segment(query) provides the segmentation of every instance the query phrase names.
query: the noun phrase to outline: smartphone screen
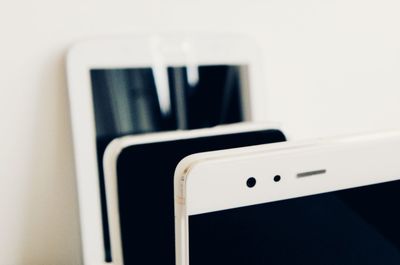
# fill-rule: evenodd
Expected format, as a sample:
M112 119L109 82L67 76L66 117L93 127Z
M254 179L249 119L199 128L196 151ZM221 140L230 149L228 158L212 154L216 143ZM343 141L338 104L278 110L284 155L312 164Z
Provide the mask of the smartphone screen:
M319 265L376 265L380 264L391 265L400 264L400 213L399 209L400 195L400 181L395 181L304 197L232 209L189 216L189 255L190 265L219 265L223 264L238 265L281 265L296 264Z
M284 136L279 130L262 130L231 134L154 143L131 146L124 149L118 158L117 162L118 190L121 234L124 264L152 264L175 265L174 201L174 172L179 161L188 155L199 152L286 141Z
M247 65L201 65L195 68L191 67L167 67L161 77L152 67L132 68L121 68L91 69L90 72L95 119L97 155L98 164L104 245L106 255L105 260L112 261L110 245L102 160L106 146L114 139L120 136L153 132L202 128L244 121L250 119L249 105L249 73Z

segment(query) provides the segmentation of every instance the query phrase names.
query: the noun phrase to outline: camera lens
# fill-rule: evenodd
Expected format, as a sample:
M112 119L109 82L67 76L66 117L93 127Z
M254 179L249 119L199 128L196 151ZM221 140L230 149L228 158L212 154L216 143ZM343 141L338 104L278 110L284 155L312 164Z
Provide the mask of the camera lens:
M256 184L256 179L253 177L249 177L251 178L248 178L246 183L249 188L253 188Z
M274 180L275 182L279 182L281 180L281 176L280 175L276 175L275 177L274 175Z

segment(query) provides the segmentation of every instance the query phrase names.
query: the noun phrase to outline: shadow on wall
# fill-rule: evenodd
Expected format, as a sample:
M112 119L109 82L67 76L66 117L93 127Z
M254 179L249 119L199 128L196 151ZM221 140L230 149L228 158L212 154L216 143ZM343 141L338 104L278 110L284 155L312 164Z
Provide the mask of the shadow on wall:
M65 60L60 52L53 58L47 60L48 64L43 67L42 75L38 81L40 90L38 95L36 113L32 116L36 119L34 123L36 127L30 132L32 146L26 150L35 150L31 163L31 176L29 185L25 193L24 211L25 217L21 228L24 232L21 241L20 264L40 265L47 264L81 264L81 246L80 241L78 204L76 184L74 170L71 129L69 116L68 99L65 72Z

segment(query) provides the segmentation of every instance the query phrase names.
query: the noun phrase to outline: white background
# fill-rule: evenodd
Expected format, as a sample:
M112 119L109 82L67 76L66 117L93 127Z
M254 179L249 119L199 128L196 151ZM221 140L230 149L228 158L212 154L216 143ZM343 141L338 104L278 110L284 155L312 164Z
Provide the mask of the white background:
M67 48L76 41L97 36L157 32L194 31L244 33L253 38L262 49L269 97L266 101L271 119L282 123L293 138L304 138L400 127L400 2L396 0L328 0L324 1L298 0L132 0L97 1L81 0L57 1L46 0L26 1L2 1L0 5L0 90L0 265L27 264L31 265L80 264L79 227L65 77L64 58Z

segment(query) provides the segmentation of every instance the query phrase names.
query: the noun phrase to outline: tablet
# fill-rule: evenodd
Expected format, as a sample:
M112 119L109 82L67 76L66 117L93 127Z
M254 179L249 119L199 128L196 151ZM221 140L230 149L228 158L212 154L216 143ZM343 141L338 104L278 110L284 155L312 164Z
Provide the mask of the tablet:
M98 39L78 43L69 50L67 57L67 72L79 200L83 257L85 264L101 264L111 261L104 181L101 162L106 145L113 139L124 135L183 129L192 129L250 120L262 120L264 113L264 87L260 73L258 56L252 42L240 37L204 36L172 36Z
M247 125L234 125L183 132L159 133L142 136L132 136L116 139L108 146L104 157L107 197L111 237L111 250L113 264L156 264L175 265L173 177L176 165L184 156L197 152L284 141L285 137L280 130L272 129L268 126Z
M306 264L311 265L400 264L400 215L399 211L400 189L400 131L360 136L338 138L299 143L290 142L192 155L180 162L175 172L175 201L176 219L177 265L221 264L248 265Z

